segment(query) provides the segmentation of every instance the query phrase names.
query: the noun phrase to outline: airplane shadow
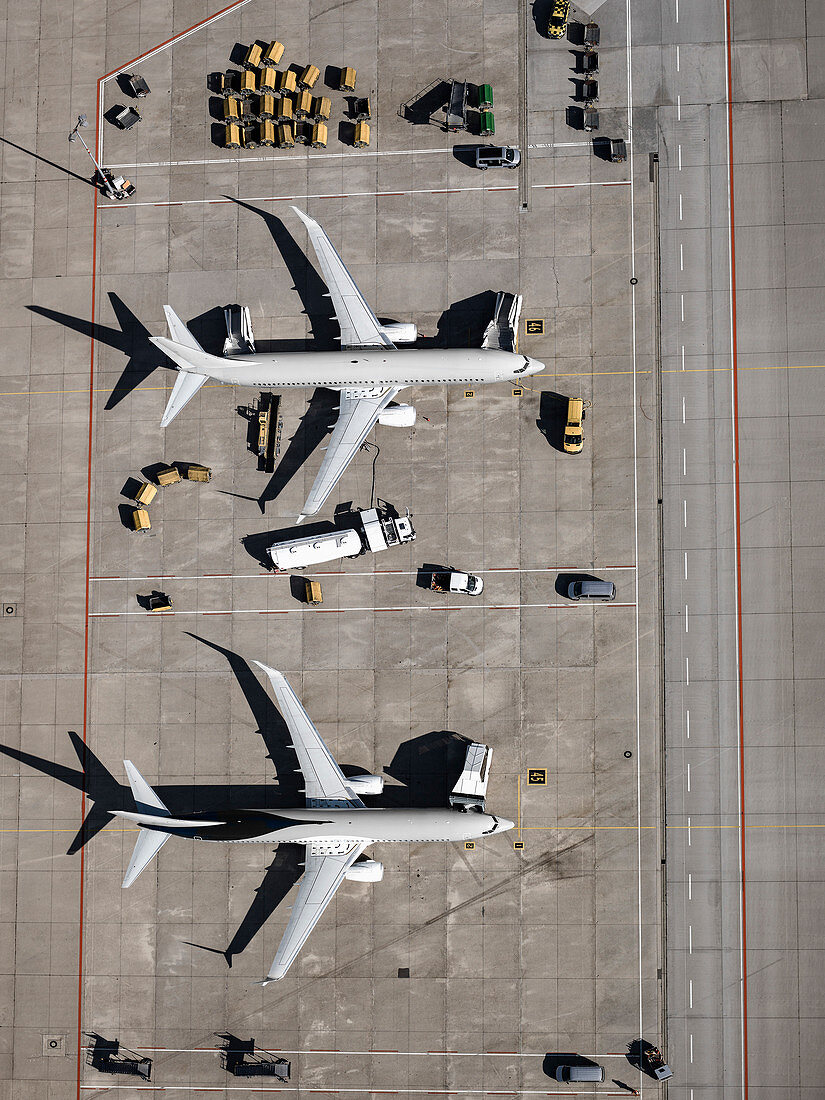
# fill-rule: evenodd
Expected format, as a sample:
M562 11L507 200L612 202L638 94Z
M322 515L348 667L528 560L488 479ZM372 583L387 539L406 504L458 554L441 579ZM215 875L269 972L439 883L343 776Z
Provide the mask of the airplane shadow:
M127 364L105 404L106 411L114 408L139 385L154 372L163 356L148 340L150 333L117 294L110 292L109 296L119 327L109 327L37 305L27 306L30 311L61 324L70 329L115 349L128 357Z
M279 217L263 209L230 196L225 196L238 205L260 216L269 230L293 281L293 287L300 297L305 315L309 318L311 327L311 351L340 350L339 327L326 286L307 256ZM334 408L339 402L339 394L320 388L315 391L295 433L258 500L261 512L265 513L266 505L276 499L327 434L336 418ZM258 344L258 351L296 350L294 340Z
M278 462L273 473L258 499L261 514L265 514L267 504L277 499L280 494L329 432L337 417L336 407L340 402L340 395L333 391L320 388L315 390L297 429L284 453Z
M311 324L312 350L319 351L340 350L340 330L326 285L304 251L298 244L281 219L270 212L228 195L228 199L261 217L269 230L293 281L293 287L301 299L303 309ZM274 341L265 345L265 350L282 350L278 342ZM289 346L294 350L294 341L290 341Z

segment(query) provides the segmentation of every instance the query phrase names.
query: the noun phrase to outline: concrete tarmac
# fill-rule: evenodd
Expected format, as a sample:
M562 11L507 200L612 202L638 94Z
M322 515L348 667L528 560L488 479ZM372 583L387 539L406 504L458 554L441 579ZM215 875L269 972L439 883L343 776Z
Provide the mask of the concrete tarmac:
M639 1036L661 1043L662 982L656 442L653 108L648 98L629 118L628 58L645 47L656 13L644 8L637 39L618 0L600 6L602 134L632 139L625 164L594 157L587 134L568 126L574 43L544 38L526 5L490 0L481 13L464 5L363 0L341 6L235 4L206 26L207 5L144 0L108 14L98 6L13 5L3 25L2 270L3 556L2 743L0 1096L23 1100L134 1091L86 1063L88 1036L96 1033L154 1059L152 1089L237 1096L215 1050L226 1032L287 1053L296 1093L548 1093L556 1062L574 1052L605 1064L608 1078L642 1085L626 1049ZM380 317L415 321L425 339L477 346L500 288L525 295L518 347L549 367L527 387L407 391L420 414L415 430L377 428L374 452L358 455L329 503L368 506L374 494L414 513L417 542L324 576L324 607L309 611L285 579L260 576L260 536L291 526L316 473L334 398L290 391L283 399L283 447L274 477L257 471L245 411L258 393L206 386L165 433L158 425L174 376L147 338L165 332L162 306L169 302L211 351L222 347L224 304L248 304L258 347L330 346L337 330L290 201L317 216ZM345 883L285 981L259 988L286 923L298 873L296 853L171 841L128 892L120 886L137 833L113 822L66 856L88 810L128 797L121 760L130 757L174 809L220 802L267 805L293 776L277 711L248 665L254 658L284 670L339 761L386 775L388 802L444 803L462 758L460 735L494 747L489 806L520 826L471 850L430 844L373 849L387 870L382 884ZM240 47L274 36L285 42L287 65L354 66L375 110L370 148L353 150L345 97L335 88L328 149L225 151L206 77L238 61ZM454 78L493 83L497 142L525 141L523 173L478 173L465 160L478 134L448 135L403 109L435 80ZM171 460L209 464L213 481L160 489L145 536L127 528L134 482ZM434 561L483 572L483 599L440 602L416 584L417 569ZM65 139L83 110L91 149L135 182L136 196L119 204L94 194L86 152ZM573 572L615 579L620 593L614 606L570 606L558 575ZM105 116L130 100L116 79L121 65L142 73L152 89L135 128L120 132ZM590 400L582 455L564 455L558 443L568 396ZM135 598L159 588L174 597L174 615L147 615Z

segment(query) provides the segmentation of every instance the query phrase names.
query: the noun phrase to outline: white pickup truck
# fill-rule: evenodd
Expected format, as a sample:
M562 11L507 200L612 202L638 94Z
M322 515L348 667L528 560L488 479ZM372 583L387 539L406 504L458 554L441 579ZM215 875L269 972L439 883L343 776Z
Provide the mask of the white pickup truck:
M414 540L416 536L409 513L402 517L393 515L385 509L372 509L359 512L360 528L344 528L314 535L304 535L298 538L275 543L267 549L276 571L283 572L305 568L330 561L359 556L369 551L373 553Z

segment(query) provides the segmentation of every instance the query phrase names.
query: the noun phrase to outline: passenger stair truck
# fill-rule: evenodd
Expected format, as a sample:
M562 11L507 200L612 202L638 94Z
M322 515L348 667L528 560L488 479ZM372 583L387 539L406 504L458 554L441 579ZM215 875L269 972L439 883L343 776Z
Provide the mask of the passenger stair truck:
M475 742L468 744L462 772L449 797L449 805L458 807L463 811L486 812L486 796L492 758L492 748Z
M275 569L279 572L306 568L330 561L356 557L369 551L373 553L414 540L416 536L409 512L403 517L391 514L390 510L373 508L359 512L360 528L338 529L318 535L305 535L295 539L278 542L267 548Z

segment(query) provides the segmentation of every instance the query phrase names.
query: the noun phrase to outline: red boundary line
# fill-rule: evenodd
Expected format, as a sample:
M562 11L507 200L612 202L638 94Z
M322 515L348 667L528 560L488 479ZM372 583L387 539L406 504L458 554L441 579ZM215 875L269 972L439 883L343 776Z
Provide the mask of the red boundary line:
M87 487L86 528L83 685L82 724L82 738L84 747L87 743L88 713L91 534L92 469L94 427L94 387L96 347L95 330L97 275L97 225L99 191L95 188L93 203L93 249L91 275L91 302L90 317L92 334L90 341ZM80 849L80 871L78 949L76 1094L77 1100L81 1098L81 1071L83 1063L82 1029L85 885L85 847ZM174 36L99 78L96 85L96 132L100 133L101 88L106 79L137 62L147 55L196 30L200 27L248 1L236 0L230 4ZM86 819L86 793L84 789L81 793L81 821Z
M737 612L736 617L738 664L739 748L739 809L741 877L742 1003L743 1097L747 1100L749 1088L748 1055L747 926L746 887L745 757L744 728L744 689L742 599L739 430L739 391L737 339L734 180L732 29L731 0L725 0L727 81L728 85L728 131L730 230L732 388L733 440L734 519L736 534L736 582Z

